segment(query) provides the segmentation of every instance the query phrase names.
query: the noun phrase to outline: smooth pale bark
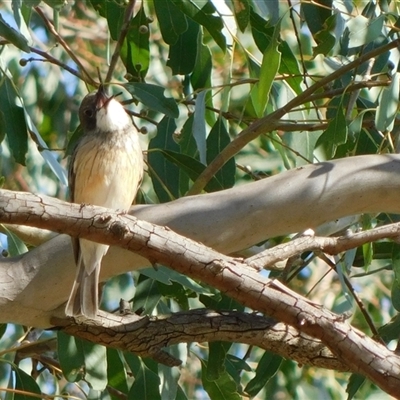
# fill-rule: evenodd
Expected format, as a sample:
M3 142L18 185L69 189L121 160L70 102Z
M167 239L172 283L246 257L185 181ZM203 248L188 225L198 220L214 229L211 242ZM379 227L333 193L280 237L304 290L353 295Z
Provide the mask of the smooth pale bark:
M394 213L400 213L399 195L400 191L400 155L373 155L355 157L301 167L264 180L216 193L185 198L167 204L148 206L135 206L131 212L140 219L169 227L178 233L204 243L226 254L244 249L270 237L317 227L325 222L335 220L344 216L362 213L374 213L382 211ZM61 315L73 281L75 270L69 237L60 235L20 257L0 260L0 322L13 322L26 325L47 326L52 315ZM149 262L133 253L117 248L111 248L102 264L102 279L128 271L149 266Z

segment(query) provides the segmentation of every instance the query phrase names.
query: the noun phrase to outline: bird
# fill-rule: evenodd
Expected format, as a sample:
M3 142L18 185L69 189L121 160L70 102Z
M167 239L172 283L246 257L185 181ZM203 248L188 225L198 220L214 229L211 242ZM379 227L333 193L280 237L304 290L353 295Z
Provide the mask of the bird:
M97 91L90 93L83 99L79 109L79 118L83 133L72 154L69 167L69 189L71 202L86 205L93 205L105 207L123 212L128 211L135 198L143 177L143 159L138 132L134 125L131 117L125 110L121 103L116 100L114 96L107 96L105 85L101 84ZM73 237L72 241L77 269L75 279L65 311L66 315L74 317L83 316L89 318L95 318L98 312L99 292L99 277L102 259L110 246L93 242L83 238L77 239Z

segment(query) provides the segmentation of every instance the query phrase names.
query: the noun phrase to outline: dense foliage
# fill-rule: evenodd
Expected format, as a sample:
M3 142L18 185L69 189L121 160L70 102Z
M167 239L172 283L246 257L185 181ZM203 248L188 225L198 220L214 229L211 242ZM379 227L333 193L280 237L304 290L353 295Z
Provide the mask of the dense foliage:
M364 2L360 1L198 0L149 0L141 2L117 0L52 1L29 0L3 2L0 6L0 126L2 183L4 188L36 192L67 199L66 158L80 134L77 110L84 95L95 88L101 78L115 94L120 91L142 135L143 148L147 148L147 172L138 202L166 202L189 194L218 191L309 163L356 155L395 152L398 146L399 50L399 3L388 0ZM176 346L170 351L187 362L181 370L71 338L64 334L8 324L0 327L0 398L29 398L28 391L40 397L71 394L71 398L209 399L239 399L243 395L258 398L343 398L347 395L365 399L382 392L362 377L301 366L270 353L239 344L217 343L206 345ZM290 276L290 287L337 312L354 312L352 323L368 334L378 329L386 343L398 336L398 321L386 326L399 308L399 246L383 241L349 251L337 260L337 273L315 273L322 263L309 254ZM161 314L203 306L218 309L244 309L209 287L171 272L170 281L148 270L114 278L107 284L103 305L112 310L121 292L133 298L134 310L141 309L146 313ZM47 352L35 357L22 357L14 350L18 344L44 342ZM27 251L26 245L7 230L2 240L10 257ZM356 224L365 228L397 219L392 215L361 216ZM363 313L355 303L355 293L346 286L346 278L352 273L354 285L362 288ZM278 243L288 238L278 237L268 243Z

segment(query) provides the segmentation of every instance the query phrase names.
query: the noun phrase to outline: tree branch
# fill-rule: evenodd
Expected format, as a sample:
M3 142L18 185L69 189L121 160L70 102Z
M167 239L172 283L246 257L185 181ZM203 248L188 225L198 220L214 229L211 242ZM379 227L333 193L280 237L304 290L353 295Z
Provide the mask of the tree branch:
M277 281L264 278L253 271L245 261L226 256L199 243L181 236L166 227L157 226L128 215L122 215L100 207L84 206L69 204L42 196L14 193L4 190L0 208L0 221L43 227L100 242L118 246L131 250L154 263L166 265L180 272L214 287L253 310L257 310L294 327L304 333L318 339L352 370L366 376L388 393L395 395L400 387L400 357L351 326L341 317L300 296ZM325 166L323 164L309 169L310 176Z
M169 316L149 317L139 317L135 315L119 316L101 312L96 321L87 320L83 323L76 323L68 319L53 318L52 322L56 325L62 327L65 332L74 336L93 342L125 351L131 351L143 357L155 358L163 353L163 348L177 343L225 341L253 345L278 354L286 358L294 360L303 365L308 365L340 371L348 371L348 367L334 356L321 342L310 337L289 326L260 315L234 311L213 311L201 309L184 312L179 312ZM171 366L177 365L175 358Z

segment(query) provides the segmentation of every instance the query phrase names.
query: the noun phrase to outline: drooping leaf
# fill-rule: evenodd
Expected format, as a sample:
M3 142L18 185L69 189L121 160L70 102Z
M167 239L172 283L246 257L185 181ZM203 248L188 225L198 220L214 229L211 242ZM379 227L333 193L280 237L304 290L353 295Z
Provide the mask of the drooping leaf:
M375 124L377 129L382 132L392 131L394 126L394 122L397 114L399 102L400 86L400 72L395 72L392 77L392 81L389 87L384 88L381 93L379 103L375 117Z
M225 125L225 120L220 116L212 128L207 138L207 164L210 164L219 154L230 142L230 137ZM225 190L226 189L234 186L236 169L235 159L231 157L225 164L215 175L215 177Z
M323 144L329 158L334 157L337 147L341 144L345 143L347 139L348 131L347 123L344 114L341 104L336 111L336 115L328 124L327 128L317 140L316 147Z
M8 77L7 75L0 75L2 78L2 83L0 80L0 109L7 118L5 120L5 130L11 152L16 162L25 165L25 158L28 148L28 142L27 127L25 121L24 110L19 104L17 91L12 81Z
M150 64L150 57L149 42L150 34L149 21L145 13L143 4L136 16L131 20L129 30L121 48L120 56L128 72L131 76L129 80L132 81L142 81L146 75Z
M198 39L196 60L194 68L190 78L190 81L192 85L194 90L203 89L211 86L212 59L211 51L208 46L204 45L202 42L202 35L199 31Z
M6 226L3 226L3 230L5 231L7 238L7 246L8 252L11 257L20 255L25 253L28 252L28 249L24 242L16 235L5 227Z
M147 277L141 274L137 283L136 284L136 289L133 306L133 310L136 311L142 309L145 314L151 314L153 310L161 299L161 295L158 289L158 286L156 281Z
M38 385L34 379L29 375L18 367L14 369L15 379L15 389L19 390L14 395L14 400L30 400L34 397L29 395L29 393L40 395L42 394L40 389Z
M127 377L125 365L122 359L119 351L115 349L107 348L107 372L108 386L118 390L121 393L127 394L128 390Z
M103 391L107 385L107 368L106 347L101 345L82 340L82 347L84 355L85 363L85 380L89 383L91 387L95 390Z
M57 335L58 356L63 374L69 382L75 382L83 378L84 374L84 367L85 363L83 350L81 344L81 340L73 337L58 330Z
M249 3L248 0L231 0L236 21L239 28L242 32L244 32L249 23L250 17L250 10L251 8Z
M181 154L177 152L169 151L162 151L162 152L167 160L169 160L176 165L177 165L189 176L192 181L195 181L198 177L205 169L205 165L201 163L195 159L184 154ZM218 181L216 177L214 176L205 187L205 192L212 192L222 190L223 188L222 184Z
M313 2L301 2L301 11L305 21L313 35L320 31L324 29L324 25L327 20L332 14L332 4L333 0L317 0Z
M18 48L27 53L31 53L30 52L29 44L27 40L23 35L8 24L4 19L1 13L0 14L0 36L4 37L7 40Z
M277 24L275 28L273 36L269 45L263 55L259 81L256 85L257 89L257 101L253 103L259 117L263 115L265 109L268 102L271 89L274 79L280 67L281 53L278 48L279 44L280 24Z
M198 23L206 28L215 41L224 52L226 48L226 43L224 35L222 34L223 24L221 17L214 15L216 10L212 3L208 0L206 1L196 2L188 0L171 0L181 11Z
M168 117L164 117L157 126L157 134L154 138L150 140L148 150L148 160L150 171L150 176L156 193L160 202L166 202L179 197L179 168L175 165L166 159L162 152L164 150L169 150L179 152L179 147L173 138L176 127L175 121Z
M182 12L172 1L168 0L161 1L154 1L154 6L155 12L157 16L160 28L161 33L165 42L170 45L174 45L178 40L181 35L188 29L188 21L186 17Z
M268 382L277 372L282 362L282 357L276 354L269 352L265 352L261 358L257 366L256 370L256 374L254 378L247 384L244 390L252 397L256 395Z
M206 143L206 136L205 113L205 105L206 95L207 91L205 90L199 93L196 99L196 102L194 114L194 118L192 130L193 130L193 136L196 142L199 155L200 162L206 165L206 160L207 156L206 153L207 148Z
M116 41L118 40L122 25L123 21L123 17L125 12L125 7L115 1L105 0L89 0L95 10L103 17L106 18L111 36L112 39Z
M234 380L226 371L220 374L217 380L207 380L207 371L208 363L204 360L200 359L202 368L202 380L203 386L210 398L212 400L228 399L233 400L239 400L242 398L237 389L236 383Z
M187 22L188 29L179 36L175 43L170 45L169 54L167 64L172 70L173 74L177 74L186 75L191 73L195 66L197 53L198 37L200 30L199 24L189 19Z
M151 400L161 400L160 391L160 379L157 373L157 365L154 361L147 359L143 360L138 358L136 363L138 366L135 370L134 375L135 379L132 385L128 394L128 398L132 399ZM129 357L128 360L132 357Z
M218 341L216 342L209 342L209 357L207 365L206 376L208 381L214 381L218 379L226 370L225 365L226 359L226 355L233 343L225 342Z
M173 98L167 97L164 94L165 89L157 85L139 82L133 82L121 85L126 88L132 96L138 100L144 105L150 109L160 112L171 118L177 118L179 115L179 110L175 100Z
M346 391L348 394L347 400L350 400L354 398L359 389L365 381L367 379L363 376L358 374L353 373L350 377L348 384L346 388Z

